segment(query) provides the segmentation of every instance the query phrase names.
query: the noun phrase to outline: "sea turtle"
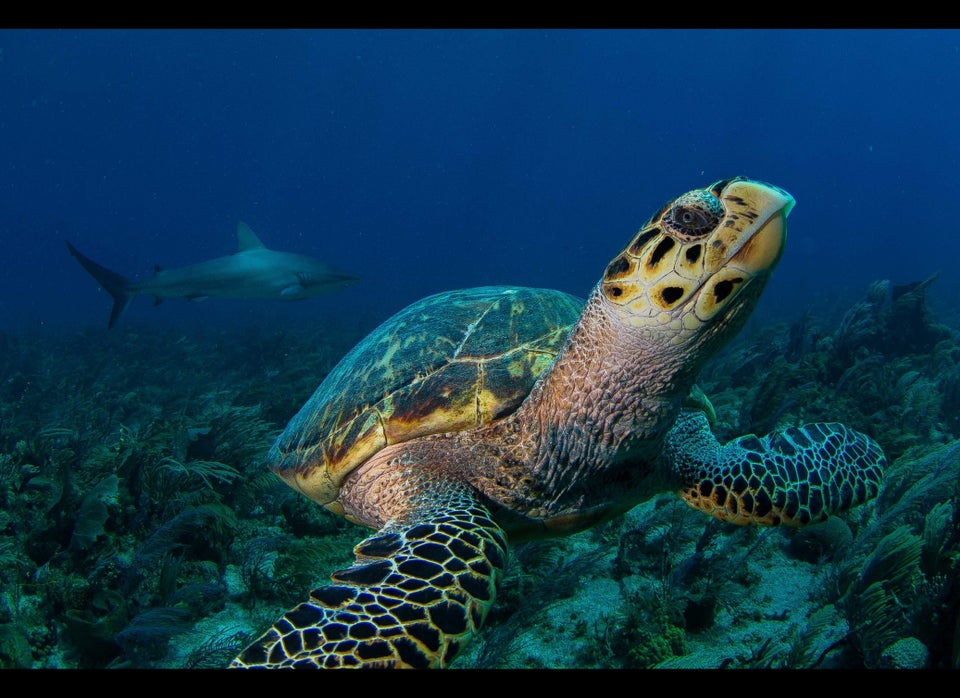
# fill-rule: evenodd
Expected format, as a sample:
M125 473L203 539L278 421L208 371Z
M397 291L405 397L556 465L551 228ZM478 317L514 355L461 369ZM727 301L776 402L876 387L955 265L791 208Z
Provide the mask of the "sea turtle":
M482 625L503 574L510 542L579 531L624 512L658 491L675 490L690 504L730 523L775 525L814 523L877 495L886 458L871 438L837 423L790 427L763 438L748 435L720 445L692 394L700 367L743 326L781 255L793 198L779 187L738 177L685 193L661 208L607 267L586 302L555 290L489 286L437 294L411 305L383 323L339 362L278 438L267 457L273 470L295 489L338 514L377 531L355 547L355 564L331 575L332 584L318 588L236 658L231 667L446 667Z

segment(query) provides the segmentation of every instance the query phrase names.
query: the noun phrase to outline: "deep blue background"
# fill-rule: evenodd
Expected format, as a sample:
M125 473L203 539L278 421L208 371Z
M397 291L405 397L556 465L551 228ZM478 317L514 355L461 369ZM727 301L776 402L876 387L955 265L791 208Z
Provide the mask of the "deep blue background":
M190 325L196 323L331 322L346 317L379 320L422 295L455 287L502 283L556 287L585 296L607 263L655 208L685 190L738 174L780 184L797 198L787 251L763 301L760 311L788 317L845 293L853 303L876 278L904 284L943 271L935 289L947 306L954 301L960 243L960 32L917 30L2 30L0 35L0 330L70 326L105 327L111 300L65 250L64 238L104 265L131 277L234 252L236 220L247 221L270 247L318 256L364 277L362 284L340 294L298 303L169 300L157 308L139 297L121 322Z

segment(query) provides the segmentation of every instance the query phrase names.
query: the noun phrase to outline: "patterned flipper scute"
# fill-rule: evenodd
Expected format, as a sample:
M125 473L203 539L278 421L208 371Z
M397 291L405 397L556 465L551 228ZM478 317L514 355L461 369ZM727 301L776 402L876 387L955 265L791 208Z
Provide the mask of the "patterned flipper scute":
M243 651L232 663L230 668L363 668L423 668L446 667L480 628L492 603L506 563L507 548L504 534L466 487L449 486L436 488L439 497L414 511L402 521L393 522L355 547L356 564L331 574L333 584L312 590L310 598L282 616L269 631Z
M680 495L690 505L724 521L741 524L798 526L822 521L832 515L868 501L878 495L887 461L880 446L870 437L838 423L816 423L782 429L762 438L752 435L743 436L721 445L714 438L702 412L683 412L669 436L664 453L681 479Z

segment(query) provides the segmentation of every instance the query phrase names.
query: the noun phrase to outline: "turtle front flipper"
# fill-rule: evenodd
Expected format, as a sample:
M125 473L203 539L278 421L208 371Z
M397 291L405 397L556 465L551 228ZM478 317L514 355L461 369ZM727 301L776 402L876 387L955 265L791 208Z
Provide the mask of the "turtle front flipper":
M308 600L283 615L268 632L242 652L232 663L230 668L333 668L358 667L430 668L447 666L480 628L492 603L506 563L507 549L504 533L466 487L447 483L447 487L422 492L431 497L400 520L389 521L382 530L355 546L356 563L331 575L333 584L312 590Z
M725 521L738 524L781 525L801 525L825 520L831 515L858 505L875 497L881 485L886 459L880 446L869 437L838 423L817 423L783 429L762 438L752 435L743 436L721 445L711 432L705 415L698 411L684 411L667 437L664 452L668 465L680 479L680 495L690 505Z

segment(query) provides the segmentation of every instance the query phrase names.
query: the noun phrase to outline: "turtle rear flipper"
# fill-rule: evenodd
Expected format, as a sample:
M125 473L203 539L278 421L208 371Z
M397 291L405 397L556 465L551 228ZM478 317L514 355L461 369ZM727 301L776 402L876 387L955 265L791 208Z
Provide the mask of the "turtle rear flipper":
M503 575L507 553L504 533L466 487L445 481L446 486L423 490L432 500L420 505L401 521L394 520L355 547L356 564L330 575L334 584L311 590L310 598L282 616L271 629L241 653L231 664L231 668L315 667L320 668L366 667L431 668L447 666L480 628L495 597L496 588Z
M881 485L886 459L880 446L868 436L838 423L816 423L782 429L762 438L750 434L722 445L715 439L702 412L685 411L668 436L664 454L680 479L680 495L690 505L725 521L740 524L778 525L783 524L796 526L825 520L831 515L858 505L875 497Z

